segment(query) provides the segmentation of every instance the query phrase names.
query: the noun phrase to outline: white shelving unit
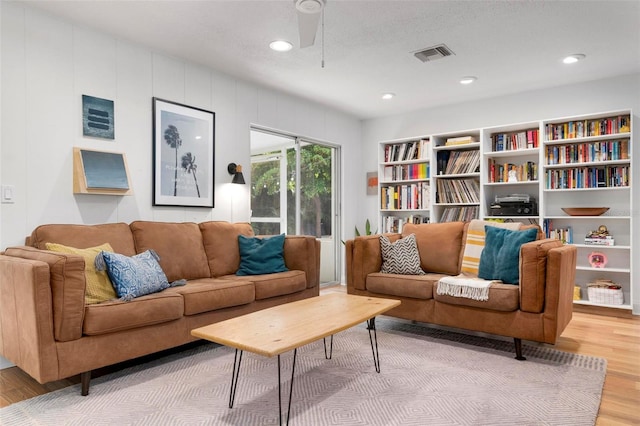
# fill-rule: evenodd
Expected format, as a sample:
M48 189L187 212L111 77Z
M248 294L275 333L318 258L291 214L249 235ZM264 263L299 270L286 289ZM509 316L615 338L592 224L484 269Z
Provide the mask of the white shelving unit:
M417 137L383 142L379 146L379 164L378 168L380 213L378 229L382 232L401 232L403 225L408 222L417 223L425 223L430 221L431 194L430 167L431 146L429 137Z
M525 224L534 223L540 223L540 211L538 207L540 199L540 166L542 141L539 121L535 121L482 129L482 150L483 154L482 173L483 202L481 206L480 217L490 219L501 219L507 221L518 221ZM491 204L498 198L503 198L514 194L523 194L529 196L531 201L535 205L528 211L523 211L516 214L510 214L502 209L491 208ZM515 178L509 179L508 173L510 169L516 171Z
M432 161L434 172L432 176L433 207L432 222L447 222L461 220L467 221L480 216L481 193L480 188L480 173L481 161L480 144L481 131L477 129L458 132L432 135ZM477 167L468 162L473 159L477 162Z
M632 258L632 197L631 172L633 115L630 110L623 110L543 121L541 129L544 133L543 150L544 163L542 177L543 181L542 202L543 216L546 225L552 229L559 228L571 229L572 242L578 249L576 275L576 285L580 286L581 300L575 300L577 304L611 307L631 310L633 301L632 288L633 279ZM599 279L609 280L622 287L623 305L609 305L588 300L587 285ZM586 245L583 240L592 230L596 230L601 226L606 226L609 233L615 240L615 246ZM599 216L570 216L563 211L562 207L609 207L608 211ZM589 262L590 253L603 253L608 260L604 267L592 267ZM602 134L589 134L586 129L599 121L604 123L602 129L596 132ZM621 116L629 128L620 128L619 123L606 124L605 119L614 119L618 123ZM552 134L551 129L561 130L559 134Z
M438 222L477 218L536 223L545 228L571 230L560 237L571 238L578 251L576 285L580 286L582 299L574 303L633 310L633 279L637 280L631 261L635 243L632 239L633 234L631 177L633 138L633 114L630 109L535 121L379 142L379 229L383 232L399 232L404 222ZM596 303L587 299L587 285L599 279L610 280L623 288L623 305ZM496 214L490 204L500 198L515 194L526 194L537 203L537 212L520 212L514 215ZM421 192L419 205L402 203L393 198L395 204L389 204L389 191L403 199L403 192L416 185L429 188L428 194ZM419 158L388 158L389 147L403 147L425 140ZM605 225L616 243L612 246L584 244L584 236ZM600 216L570 216L563 211L562 207L609 207L608 211ZM429 171L426 175L409 177L388 174L390 170L416 166L427 167ZM608 261L604 267L598 268L589 265L589 255L593 252L602 252ZM478 170L461 170L470 157L465 152L474 152L479 159ZM508 173L496 171L497 166L516 169L516 179L508 179ZM618 117L628 117L628 128L616 128ZM442 156L457 159L448 171ZM599 126L601 121L603 125L601 132L589 132L590 127ZM597 176L592 184L585 184L590 174ZM468 141L458 139L470 136ZM461 185L464 180L471 185Z

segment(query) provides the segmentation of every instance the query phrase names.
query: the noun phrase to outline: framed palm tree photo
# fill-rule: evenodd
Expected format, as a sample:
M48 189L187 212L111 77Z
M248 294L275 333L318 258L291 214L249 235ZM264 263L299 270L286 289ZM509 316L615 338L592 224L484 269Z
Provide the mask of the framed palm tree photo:
M205 110L153 97L153 206L173 206L214 207L214 168L215 146L215 113Z

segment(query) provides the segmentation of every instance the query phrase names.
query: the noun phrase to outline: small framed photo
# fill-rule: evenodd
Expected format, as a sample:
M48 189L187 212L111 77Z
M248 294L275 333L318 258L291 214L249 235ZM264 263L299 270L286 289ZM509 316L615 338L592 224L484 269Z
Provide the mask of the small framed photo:
M82 108L83 136L96 137L106 139L114 139L115 135L114 110L114 103L112 100L104 99L86 95L82 95Z
M153 206L173 206L214 207L214 168L215 146L215 113L153 97Z

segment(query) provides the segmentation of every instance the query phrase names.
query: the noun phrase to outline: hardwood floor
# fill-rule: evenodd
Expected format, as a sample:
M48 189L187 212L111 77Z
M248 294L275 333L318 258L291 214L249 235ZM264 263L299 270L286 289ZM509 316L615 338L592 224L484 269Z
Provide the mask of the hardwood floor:
M573 315L573 319L559 339L555 346L547 345L563 351L606 358L608 362L607 371L600 408L596 425L640 425L640 348L640 316L619 317L586 312L588 308L581 307ZM17 402L75 384L79 383L78 377L41 385L16 367L0 370L0 408ZM344 286L337 285L321 289L321 293L346 291ZM99 374L109 373L108 368ZM125 366L116 366L112 370Z

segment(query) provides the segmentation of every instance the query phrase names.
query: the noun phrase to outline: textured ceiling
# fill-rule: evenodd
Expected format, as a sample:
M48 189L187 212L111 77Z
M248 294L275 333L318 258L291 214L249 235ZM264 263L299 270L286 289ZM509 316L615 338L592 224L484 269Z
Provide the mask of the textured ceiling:
M640 72L640 1L370 1L328 0L325 10L324 68L321 67L322 45L319 33L314 46L285 53L272 52L268 47L270 41L283 38L298 44L296 15L293 0L269 1L76 1L51 0L24 2L31 6L100 31L261 84L330 106L362 118L369 118L404 113L412 110L518 92ZM413 56L413 52L442 42L456 54L441 60L423 63ZM573 53L584 53L587 59L572 66L561 64L562 57ZM478 81L468 86L459 85L458 80L465 75L478 76ZM389 102L380 99L382 92L393 92L398 95Z

